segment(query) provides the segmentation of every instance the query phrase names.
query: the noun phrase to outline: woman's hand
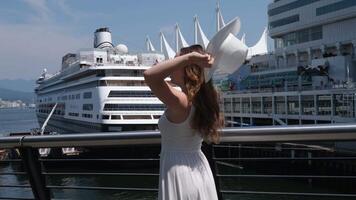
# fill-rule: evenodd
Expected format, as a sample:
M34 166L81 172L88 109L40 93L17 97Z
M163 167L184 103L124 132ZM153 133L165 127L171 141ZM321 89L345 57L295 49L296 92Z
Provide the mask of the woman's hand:
M201 54L197 52L192 52L188 54L188 63L190 64L194 64L199 66L200 67L204 68L208 68L212 67L213 62L214 64L214 59L211 55L207 54Z

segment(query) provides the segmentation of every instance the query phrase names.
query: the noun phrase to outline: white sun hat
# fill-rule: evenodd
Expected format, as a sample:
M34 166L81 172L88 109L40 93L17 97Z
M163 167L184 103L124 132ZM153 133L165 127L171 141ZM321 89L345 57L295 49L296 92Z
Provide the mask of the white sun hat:
M237 70L244 62L246 58L248 51L248 47L242 42L234 36L240 31L240 22L239 18L235 18L235 19L231 21L218 32L212 39L209 43L206 51L214 57L214 62L212 68L205 68L204 71L205 78L205 82L208 82L212 77L215 71L218 71L222 73L231 73Z

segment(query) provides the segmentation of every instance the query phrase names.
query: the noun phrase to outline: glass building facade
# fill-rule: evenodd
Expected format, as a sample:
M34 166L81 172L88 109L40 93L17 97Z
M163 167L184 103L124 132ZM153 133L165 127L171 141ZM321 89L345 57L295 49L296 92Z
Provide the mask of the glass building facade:
M322 26L317 26L315 27L314 27L293 32L286 34L280 37L275 39L275 44L276 48L281 48L303 43L311 41L319 40L323 38L323 35Z
M269 23L269 29L274 28L282 26L296 22L300 21L299 20L299 15L295 15L288 17L274 21L273 21Z
M340 10L355 6L356 6L356 1L354 0L344 0L331 4L327 5L316 9L316 16L318 16L326 14Z
M279 14L290 11L291 10L299 8L319 1L321 0L297 0L288 4L283 5L279 7L274 8L269 10L268 13L269 16L273 16ZM351 0L349 1L354 1L352 0Z

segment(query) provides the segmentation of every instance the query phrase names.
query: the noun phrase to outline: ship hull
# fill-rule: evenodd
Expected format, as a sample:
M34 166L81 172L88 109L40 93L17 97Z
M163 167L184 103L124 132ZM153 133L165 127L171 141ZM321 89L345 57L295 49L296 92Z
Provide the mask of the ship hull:
M147 130L154 130L158 129L157 124L105 124L89 122L77 120L70 119L66 119L62 117L52 116L48 123L46 127L46 131L55 132L62 134L79 133L85 133L108 132L115 132L126 131ZM39 124L43 124L47 117L39 114L37 116Z

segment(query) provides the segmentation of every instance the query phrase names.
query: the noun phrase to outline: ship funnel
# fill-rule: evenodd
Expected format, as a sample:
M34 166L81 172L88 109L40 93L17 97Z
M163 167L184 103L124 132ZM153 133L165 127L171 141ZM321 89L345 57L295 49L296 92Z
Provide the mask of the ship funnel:
M107 48L111 48L113 47L111 33L109 30L110 29L106 27L104 28L100 28L95 31L94 36L94 48L104 49Z

